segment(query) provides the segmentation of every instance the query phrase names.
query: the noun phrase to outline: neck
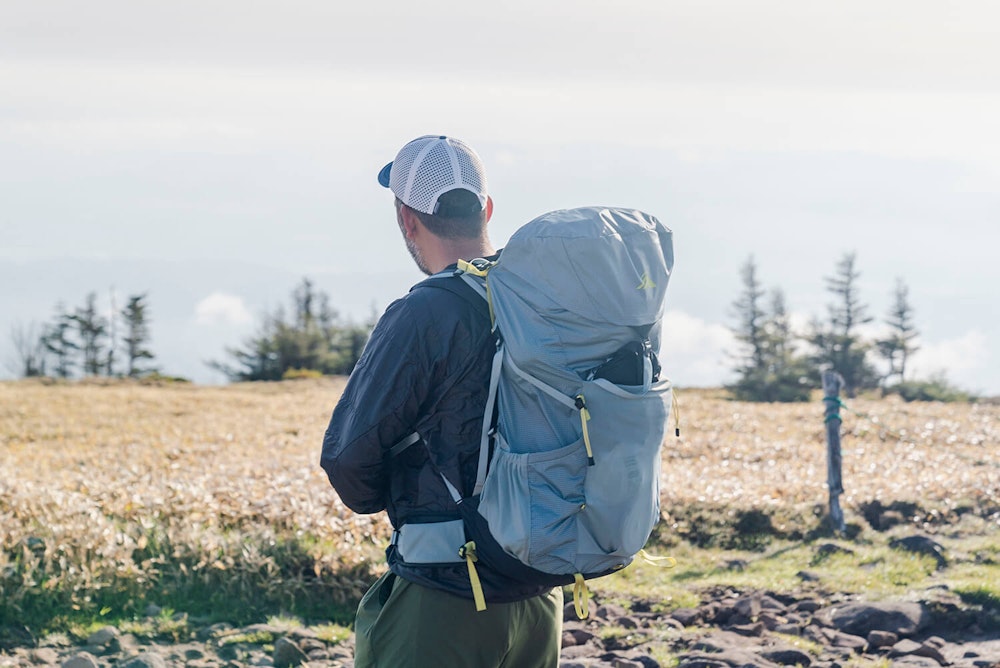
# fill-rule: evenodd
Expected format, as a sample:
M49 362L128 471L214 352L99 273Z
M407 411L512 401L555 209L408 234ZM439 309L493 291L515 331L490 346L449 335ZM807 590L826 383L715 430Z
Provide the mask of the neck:
M480 257L487 257L493 255L496 251L488 238L484 237L476 239L464 239L442 240L432 248L425 249L425 260L428 270L433 274L441 271L450 265L456 263L459 259L469 260Z

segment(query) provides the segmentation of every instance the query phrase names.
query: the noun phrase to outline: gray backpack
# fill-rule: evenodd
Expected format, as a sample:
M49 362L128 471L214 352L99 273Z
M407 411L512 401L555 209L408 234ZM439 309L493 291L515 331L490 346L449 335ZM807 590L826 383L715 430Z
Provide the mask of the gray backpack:
M460 264L456 273L488 302L497 342L482 435L477 481L472 496L465 499L447 478L443 479L464 518L450 539L412 530L407 537L414 551L442 538L468 563L474 594L479 587L474 564L478 559L498 571L527 582L552 585L575 584L585 593L582 580L609 574L627 566L644 545L659 517L660 452L672 406L671 382L660 378L657 357L665 294L673 264L672 233L654 217L635 210L591 207L550 212L519 228L494 264L481 259ZM427 281L454 291L453 281L436 279ZM486 607L479 591L476 604Z

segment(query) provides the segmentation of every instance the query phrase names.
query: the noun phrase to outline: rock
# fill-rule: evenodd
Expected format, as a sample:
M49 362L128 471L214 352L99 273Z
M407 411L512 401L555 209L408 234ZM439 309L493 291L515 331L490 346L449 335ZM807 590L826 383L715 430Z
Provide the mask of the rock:
M645 668L641 662L630 659L619 657L615 657L611 663L612 668Z
M661 664L656 660L650 656L641 654L633 657L633 660L638 662L644 668L662 668Z
M743 636L752 637L758 637L762 636L765 630L765 626L762 623L758 622L757 623L741 625L735 625L727 627L727 630L731 631Z
M59 663L58 653L54 649L45 647L33 650L29 655L32 663L39 664L45 664L54 665Z
M118 629L112 626L105 626L89 635L85 643L90 646L104 648L118 640L120 636Z
M820 615L837 629L848 634L865 636L873 630L889 631L900 636L912 635L925 627L929 620L925 610L919 604L907 602L896 602L892 603L851 603L821 611Z
M899 640L898 636L894 633L886 631L874 630L868 634L867 638L869 647L872 648L890 647L896 644Z
M852 555L856 553L852 550L833 543L825 543L818 546L815 551L817 559L824 559L836 554L841 554Z
M558 668L588 668L589 664L586 664L575 661L561 661Z
M760 605L762 610L766 610L783 612L788 610L788 606L780 601L769 595L764 595L759 598Z
M184 657L187 661L198 660L205 658L205 653L201 649L192 647L187 649L183 652Z
M924 643L913 655L934 659L940 666L945 666L949 665L949 662L940 649L928 643Z
M793 607L794 610L807 613L815 612L823 607L822 603L814 599L805 599L796 603Z
M753 652L752 648L759 646L759 641L749 640L744 636L728 631L719 631L710 633L695 640L691 646L692 653L688 658L696 657L722 661L731 666L743 666L747 664L752 664L756 666L772 665Z
M799 636L802 634L802 628L800 625L792 623L778 624L772 631L779 634Z
M895 658L892 663L893 668L938 668L938 664L933 659L912 655Z
M91 654L87 652L82 652L73 656L61 663L61 668L98 668L98 664L96 658Z
M734 605L735 601L729 600L722 602L712 602L702 607L702 616L704 620L713 622L717 625L728 624L734 613Z
M921 644L909 639L904 639L899 641L892 646L891 656L902 656L912 654L921 647Z
M806 638L821 645L826 645L830 643L832 634L828 635L827 630L815 625L810 625L802 629L801 635Z
M598 607L594 614L598 618L610 621L616 618L623 617L628 614L624 607L612 604L606 604Z
M656 621L661 625L665 627L679 631L684 631L684 624L677 620L672 617L663 617Z
M308 637L298 640L298 644L303 651L308 654L316 650L327 650L327 644L317 638L310 638Z
M948 665L948 661L943 655L938 647L933 643L928 642L920 643L907 639L903 639L893 645L889 655L891 657L916 656L932 659L940 665ZM938 638L941 643L944 647L944 641Z
M621 616L616 621L617 625L627 629L635 629L639 628L639 623L635 618L627 616Z
M734 605L734 612L750 620L752 620L760 614L761 606L759 598L752 596L747 596L737 600Z
M835 647L848 649L855 653L859 654L863 653L867 646L867 640L863 637L851 634L840 632L835 632L830 639L831 644Z
M772 631L776 630L780 625L784 624L787 620L781 616L769 611L765 611L758 615L758 620L763 624L767 630Z
M796 576L800 579L805 582L817 582L821 580L821 577L817 574L813 572L804 570L796 573Z
M945 568L948 564L944 547L926 536L915 535L903 538L891 540L889 544L890 548L931 556L936 560L938 570Z
M577 645L566 648L565 647L561 653L561 658L573 660L574 659L585 659L593 656L602 650L589 643L581 645Z
M569 601L564 607L563 617L564 621L578 621L579 619L576 610L575 605L573 601ZM588 617L593 618L596 612L597 607L594 601L591 599L588 603Z
M697 624L702 619L700 610L692 608L678 608L671 613L671 618L679 622L684 626L691 626Z
M785 665L809 667L812 663L812 657L804 651L794 648L786 648L782 649L772 650L762 652L761 656L768 660L781 665Z
M731 664L717 659L699 655L686 657L682 657L677 668L731 668Z
M270 634L271 636L276 638L285 634L282 629L276 626L264 623L260 623L256 624L252 624L241 629L241 633L248 634Z
M297 641L301 641L309 639L317 639L318 637L314 630L304 627L296 627L287 632L286 636Z
M289 668L300 665L308 660L307 656L295 642L287 638L279 638L275 643L273 657L274 665L278 668Z
M877 519L877 524L874 528L879 531L885 531L893 527L906 523L906 518L902 513L896 510L887 510L879 515Z
M156 617L160 615L162 611L161 607L152 603L150 603L145 607L144 611L144 615L148 617Z
M221 637L229 633L234 631L234 627L230 623L221 622L199 629L196 633L196 637L200 640L204 641L213 638Z
M115 664L115 668L167 668L167 664L163 657L158 654L151 652L145 652L134 657Z
M724 568L729 571L742 572L749 566L749 562L741 559L736 559L724 562Z

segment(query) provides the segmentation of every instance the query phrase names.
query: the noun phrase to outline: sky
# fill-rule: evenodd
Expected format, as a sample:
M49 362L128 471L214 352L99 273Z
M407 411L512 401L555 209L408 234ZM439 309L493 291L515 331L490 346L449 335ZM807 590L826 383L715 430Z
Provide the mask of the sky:
M765 287L782 289L799 326L827 313L825 281L845 253L856 252L860 295L881 328L897 278L907 283L921 340L913 372L925 376L940 372L966 390L1000 395L1000 309L995 308L1000 238L1000 5L993 1L843 0L838 3L718 0L445 2L213 1L0 1L0 374L10 375L14 353L8 332L48 321L58 303L74 309L94 290L103 309L148 292L154 353L163 370L210 384L225 380L207 366L254 332L263 313L281 305L304 276L326 291L345 319L365 320L420 279L399 236L389 194L374 177L405 141L430 132L458 136L473 145L484 159L496 208L490 235L499 247L519 226L548 210L596 204L640 208L674 230L676 264L669 291L661 357L677 386L717 385L732 379L734 312L742 265L753 256Z

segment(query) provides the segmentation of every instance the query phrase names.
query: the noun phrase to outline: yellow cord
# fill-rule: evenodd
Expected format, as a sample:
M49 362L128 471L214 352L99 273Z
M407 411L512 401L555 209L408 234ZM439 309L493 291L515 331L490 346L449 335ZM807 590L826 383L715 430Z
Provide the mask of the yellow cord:
M584 579L582 574L577 573L574 575L575 581L573 592L575 610L579 620L587 619L589 615L589 590Z
M585 399L583 394L576 395L576 404L580 414L581 420L583 437L588 459L588 465L593 466L595 461L589 436L587 423L591 418L589 411L586 406Z
M658 567L671 568L677 566L677 561L673 557L665 556L654 556L649 554L645 549L640 549L639 554L646 564Z
M469 541L459 549L459 556L465 559L468 567L471 586L477 611L482 611L486 610L485 598L482 587L475 564L478 560L476 553L476 546L474 541Z

